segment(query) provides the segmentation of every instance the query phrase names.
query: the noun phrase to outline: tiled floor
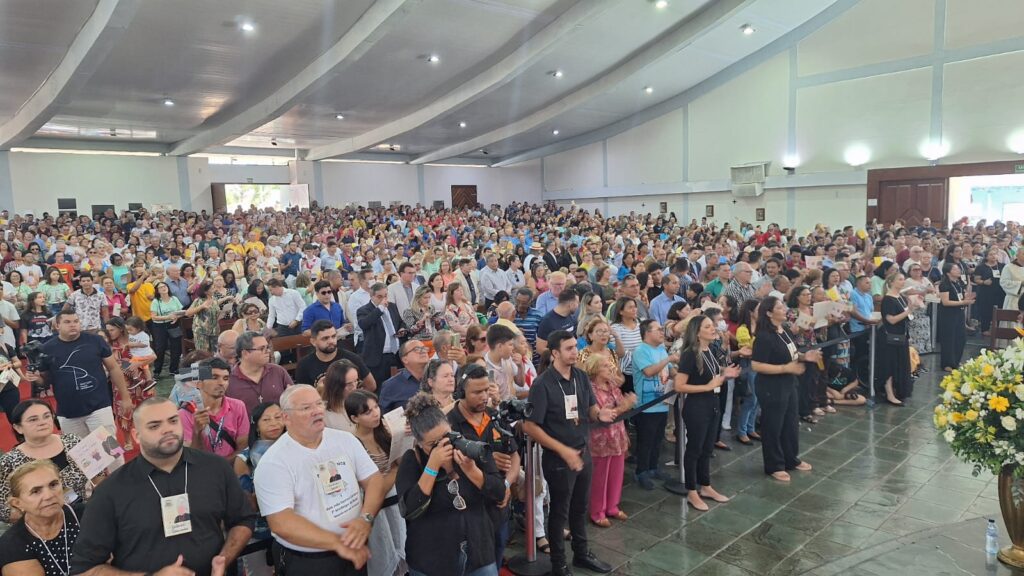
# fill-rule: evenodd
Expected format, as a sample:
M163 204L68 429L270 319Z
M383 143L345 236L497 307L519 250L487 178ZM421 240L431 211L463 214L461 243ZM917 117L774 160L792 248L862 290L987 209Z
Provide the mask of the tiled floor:
M940 375L933 367L936 356L925 356L925 365L933 369L916 382L914 396L903 409L881 404L873 408L844 408L815 425L801 425L801 456L814 466L812 473L793 473L793 481L786 486L763 476L760 448L733 443L733 452L718 452L713 464L713 486L733 498L731 502L711 506L710 512L698 513L687 507L684 498L660 489L648 492L631 483L624 488L622 507L631 518L606 530L590 525L587 531L597 555L615 566L615 575L705 575L802 574L875 546L892 543L903 536L978 517L999 517L996 482L989 472L973 477L971 467L959 462L933 428L932 417ZM942 550L933 546L927 572L895 570L890 563L864 567L858 574L973 574L948 563L948 571L934 569L945 562ZM971 551L962 544L968 541L984 567L984 522L967 525L978 534L957 543L961 557ZM842 570L827 573L855 573Z

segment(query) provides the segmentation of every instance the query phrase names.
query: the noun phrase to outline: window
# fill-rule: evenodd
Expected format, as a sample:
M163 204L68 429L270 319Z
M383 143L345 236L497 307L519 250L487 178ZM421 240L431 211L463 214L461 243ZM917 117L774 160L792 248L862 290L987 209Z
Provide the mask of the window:
M77 200L74 198L57 198L58 216L66 216L74 218L77 218Z

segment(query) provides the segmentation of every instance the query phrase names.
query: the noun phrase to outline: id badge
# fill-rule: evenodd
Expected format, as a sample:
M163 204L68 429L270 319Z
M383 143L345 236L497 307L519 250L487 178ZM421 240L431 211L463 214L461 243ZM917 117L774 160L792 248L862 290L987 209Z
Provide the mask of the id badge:
M115 303L113 306L112 315L115 316L120 316L121 307L119 303Z
M190 509L187 492L179 495L164 497L161 498L161 508L163 525L165 537L170 537L178 535L190 533L192 529L191 522Z
M908 320L914 320L914 316L911 312L911 314L908 314Z
M992 272L993 278L997 279L1000 278L1000 270L996 269L993 269Z
M794 342L787 342L787 348L790 353L794 362L798 359L798 355L797 348Z
M67 489L64 493L64 500L65 504L70 505L79 500L79 495L75 491L71 489Z
M565 413L566 419L575 421L579 419L577 394L572 394L564 396L565 404Z

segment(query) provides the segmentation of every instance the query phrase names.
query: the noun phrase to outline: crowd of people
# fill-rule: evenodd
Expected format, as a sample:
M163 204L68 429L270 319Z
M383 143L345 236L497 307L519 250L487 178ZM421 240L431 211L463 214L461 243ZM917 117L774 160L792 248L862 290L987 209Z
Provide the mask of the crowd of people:
M0 401L19 443L0 458L0 520L11 525L0 539L0 563L7 574L150 574L300 573L453 576L495 576L506 561L505 547L526 521L556 575L572 574L572 565L601 573L612 570L588 545L588 531L630 521L620 502L628 478L646 491L677 475L662 465L664 443L686 441L681 465L689 505L698 512L730 499L712 486L714 452L760 444L765 476L781 484L813 470L800 456L799 428L873 397L897 407L913 394L920 356L938 349L943 370L959 366L968 332L990 333L993 307L1019 309L1024 277L1022 230L1013 222L854 226L795 230L749 223L680 222L673 214L605 216L571 206L513 204L469 209L315 207L311 210L102 214L98 218L0 213L3 333L0 348ZM75 449L102 429L120 436L124 451L107 470L88 474ZM537 498L525 502L526 439L541 451ZM266 557L241 554L248 544L270 541ZM168 374L175 380L167 397L155 393Z

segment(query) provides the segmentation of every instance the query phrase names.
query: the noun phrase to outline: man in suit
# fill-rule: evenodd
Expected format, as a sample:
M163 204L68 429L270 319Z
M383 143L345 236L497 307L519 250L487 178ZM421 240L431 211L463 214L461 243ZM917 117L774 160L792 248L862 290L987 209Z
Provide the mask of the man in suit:
M479 283L478 274L474 266L474 260L469 258L465 258L460 261L457 279L462 285L465 296L470 301L475 311L483 302L483 297Z
M561 267L558 256L556 252L556 243L549 240L545 246L545 251L543 255L543 259L549 271L553 272L558 271Z
M398 356L401 340L405 338L406 332L397 305L388 301L388 289L384 283L375 283L370 288L371 301L357 310L357 321L362 331L364 344L362 353L366 363L377 382L383 382L391 378L391 367L398 367Z
M388 300L397 306L400 314L404 314L405 310L409 309L414 298L414 294L418 286L415 280L416 270L415 264L407 261L402 263L398 268L399 280L388 287Z

